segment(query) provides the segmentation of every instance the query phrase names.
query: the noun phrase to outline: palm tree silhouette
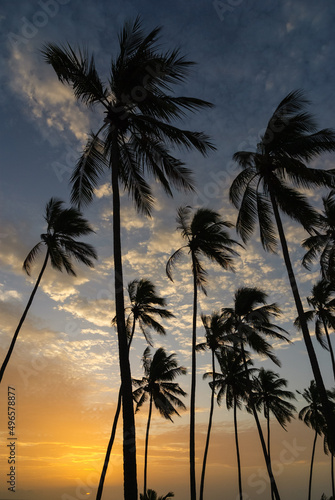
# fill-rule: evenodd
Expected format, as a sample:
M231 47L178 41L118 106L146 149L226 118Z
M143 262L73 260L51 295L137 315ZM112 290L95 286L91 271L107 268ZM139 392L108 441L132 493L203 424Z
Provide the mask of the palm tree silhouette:
M245 351L247 371L246 371L244 361L242 354L235 344L234 349L226 346L221 348L218 358L221 371L215 374L215 382L213 379L213 385L217 391L217 402L220 407L224 395L226 398L226 406L229 411L233 407L234 421L234 429L238 471L239 499L243 500L241 465L239 445L237 421L237 409L241 410L243 401L247 402L249 390L247 380L247 373L250 375L257 369L251 368L254 364ZM210 376L211 374L206 375Z
M128 348L130 348L135 331L136 322L138 322L142 333L149 344L152 345L152 340L151 335L148 329L152 329L158 334L165 335L165 329L155 318L155 316L166 319L174 317L172 313L165 308L166 304L166 300L157 294L155 286L150 280L142 278L133 280L128 284L127 288L131 306L126 308L129 312L126 324L129 338L128 343ZM116 433L116 430L121 407L122 388L120 387L115 415L110 438L107 448L103 467L97 492L96 500L100 500L102 495L105 478ZM116 325L116 316L113 320L113 324Z
M293 414L296 410L295 406L285 399L296 399L294 393L285 389L287 386L287 380L279 377L279 375L271 370L267 370L261 367L257 375L253 377L253 399L256 410L259 411L263 409L264 416L267 423L267 450L269 459L271 462L270 441L270 414L272 413L280 425L286 430L286 423L290 421L294 416ZM271 489L272 497L273 499L273 492Z
M319 256L320 261L322 278L332 281L335 279L335 196L335 191L331 190L327 196L322 198L324 207L323 213L318 215L319 217L319 229L313 231L317 234L312 235L303 241L302 245L307 251L302 260L302 264L309 270L311 266Z
M242 287L235 292L234 303L234 308L222 308L222 315L225 319L225 326L227 333L231 334L240 349L244 363L247 379L250 407L255 420L260 439L265 462L276 500L280 499L279 494L273 474L272 469L263 434L253 399L252 388L252 383L247 368L245 350L246 344L253 349L256 353L264 355L270 358L275 364L280 365L279 361L271 350L271 346L263 337L263 335L287 341L289 340L280 332L287 333L286 331L270 321L281 313L280 309L275 303L271 304L267 304L267 295L263 290L256 288Z
M119 35L119 53L112 61L107 79L110 85L104 84L97 71L94 58L84 50L74 50L70 45L60 46L50 43L44 46L42 52L47 63L51 64L61 82L72 86L75 98L90 107L97 106L106 114L98 132L92 133L72 175L72 201L79 204L90 202L99 179L106 169L111 170L111 180L113 211L113 247L115 296L120 370L122 387L124 478L125 500L137 500L136 454L134 417L131 375L128 353L127 335L124 314L124 293L121 243L120 184L132 197L138 210L150 216L154 200L152 191L144 176L147 172L161 184L168 195L172 195L171 185L186 190L193 190L190 172L181 161L169 153L170 146L188 150L195 149L204 155L214 148L204 133L177 128L173 123L184 116L186 111L194 111L211 106L208 102L190 97L175 97L169 93L174 85L184 82L193 63L184 58L177 49L162 52L159 40L161 28L157 27L147 34L143 31L140 19L136 18L133 22L126 22Z
M142 360L145 375L141 380L133 379L133 383L136 388L133 393L136 404L136 413L149 397L149 410L145 442L144 479L143 495L147 494L147 467L148 449L149 433L153 403L163 417L172 421L171 416L175 414L180 416L175 407L186 409L184 403L177 396L186 396L186 393L180 388L179 384L172 382L178 375L186 374L186 367L178 366L175 353L168 356L164 348L159 348L151 358L150 348L148 346L144 352Z
M317 386L320 394L333 448L335 449L335 432L334 419L327 395L319 365L311 339L290 257L286 238L279 210L299 222L309 233L320 225L319 214L312 208L307 199L298 189L302 187L333 187L335 180L334 171L311 168L307 166L308 162L318 157L321 153L335 151L335 133L329 129L324 129L317 132L313 117L303 110L307 102L302 91L297 90L288 94L279 104L268 123L265 133L257 147L257 152L242 151L235 153L234 158L244 170L234 180L230 189L230 199L239 212L236 228L245 243L253 233L258 218L261 242L265 250L274 252L276 248L276 234L273 217L277 228L292 292L299 317L304 340Z
M197 304L198 298L197 293L199 288L206 294L205 286L207 273L201 262L200 257L204 256L220 265L224 269L233 270L233 257L239 254L232 247L238 243L229 237L228 232L223 228L232 227L231 223L222 220L221 216L216 212L207 208L201 208L196 210L192 217L191 212L191 207L187 206L178 209L177 216L177 229L181 231L182 237L186 240L186 244L173 253L168 260L166 270L168 276L173 282L172 275L172 268L181 257L186 249L191 256L193 280L193 307L192 340L191 383L190 406L190 486L191 500L196 500L195 461L195 403L196 381L196 336Z
M200 500L203 500L204 487L206 467L210 438L214 408L215 384L215 355L223 342L222 337L223 333L222 328L222 320L220 314L216 312L210 316L206 315L201 315L202 322L205 329L205 333L206 341L197 345L196 347L196 351L203 351L209 349L211 353L212 371L213 383L211 386L211 397L209 419L206 440L204 452L202 470L201 475L200 492L199 496ZM205 373L204 377L206 377Z
M308 492L308 500L311 500L312 477L314 460L315 450L318 435L321 436L325 429L325 420L320 395L316 384L314 380L312 380L309 387L301 393L298 390L297 392L302 395L308 404L300 410L298 417L309 427L312 428L315 432L312 450L310 470ZM327 391L327 397L331 397L330 391Z
M163 496L157 496L157 492L155 490L149 489L148 489L146 493L147 494L140 494L140 500L167 500L174 497L174 493L172 492L170 492Z
M46 246L46 252L43 264L27 304L16 329L6 356L2 364L0 372L0 382L1 382L15 345L18 336L34 298L47 265L50 259L52 267L59 271L65 271L72 276L76 276L71 259L74 259L88 266L93 267L93 259L97 259L97 255L94 249L91 245L75 240L79 237L94 232L87 220L83 218L81 212L74 208L63 208L63 201L52 197L47 204L44 217L47 224L47 232L41 235L41 241L34 246L24 261L23 268L30 277L31 266L44 245Z

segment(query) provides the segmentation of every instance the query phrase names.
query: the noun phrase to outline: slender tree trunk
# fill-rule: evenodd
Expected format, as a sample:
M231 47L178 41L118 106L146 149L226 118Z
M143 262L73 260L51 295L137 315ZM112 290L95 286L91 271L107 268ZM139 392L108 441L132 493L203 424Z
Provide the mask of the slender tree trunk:
M236 396L234 396L234 425L235 441L237 458L238 472L238 474L239 496L240 500L243 500L242 486L241 467L240 457L239 444L238 438L237 421L237 407Z
M123 436L124 484L124 494L125 500L137 500L137 483L136 460L135 426L130 365L129 360L127 335L125 323L124 308L123 273L122 264L121 241L120 200L118 180L119 153L117 137L117 131L114 131L112 139L112 181L113 203L113 238L114 260L115 286L115 302L117 325L119 357L122 391Z
M192 339L192 351L191 382L190 405L190 443L189 448L190 470L190 500L196 500L196 490L195 467L195 402L196 380L196 332L197 310L197 290L196 271L193 254L192 253L193 275L194 294L193 307L193 316Z
M331 473L332 491L332 499L335 500L335 490L334 473L334 456L331 452Z
M145 496L147 492L147 466L148 454L148 450L149 432L151 419L152 409L152 403L153 397L151 393L150 397L150 401L148 419L146 431L145 446L144 468L144 480L143 495Z
M211 398L209 418L208 428L204 453L202 471L201 475L200 492L200 500L203 500L204 485L206 468L207 458L211 431L214 407L215 382L215 353L216 352L212 351L212 362L213 380L213 384L211 394Z
M322 319L323 323L327 340L329 350L331 358L332 365L333 371L334 379L335 381L335 361L334 354L332 346L328 329L326 323L326 322L323 317Z
M254 416L261 443L263 453L266 464L267 470L271 484L273 489L273 493L276 500L280 500L280 498L276 483L273 474L271 464L268 453L262 430L254 403L254 399L253 397L251 383L247 366L246 358L243 343L241 343L241 349L243 360L244 366L246 373L248 387L248 391L249 399L252 410L253 416Z
M99 482L98 490L97 491L96 500L101 500L104 484L105 479L107 471L111 453L115 438L117 426L121 408L122 400L122 386L120 386L116 411L115 414L111 434L105 456L104 464L102 470ZM136 321L134 316L134 318L131 335L128 344L128 352L129 352L135 329L135 325Z
M271 201L280 239L285 263L295 303L299 318L305 344L310 361L314 377L319 394L327 427L326 433L329 438L329 444L332 452L335 450L335 420L330 403L328 399L319 365L311 339L300 296L290 258L286 239L277 205L273 194L270 192Z
M310 470L309 481L308 496L308 500L311 500L311 496L312 478L313 466L314 460L315 450L317 438L317 432L315 432L315 434L312 451L311 461Z
M27 304L17 327L14 334L9 348L6 356L1 367L0 374L0 383L1 383L5 370L9 361L15 345L18 336L27 314L33 301L35 295L38 288L48 262L49 256L49 251L48 249L40 272Z
M270 414L268 408L266 417L267 423L267 447L268 455L270 463L271 463L271 459L270 444ZM274 498L273 487L271 482L271 499L273 500Z

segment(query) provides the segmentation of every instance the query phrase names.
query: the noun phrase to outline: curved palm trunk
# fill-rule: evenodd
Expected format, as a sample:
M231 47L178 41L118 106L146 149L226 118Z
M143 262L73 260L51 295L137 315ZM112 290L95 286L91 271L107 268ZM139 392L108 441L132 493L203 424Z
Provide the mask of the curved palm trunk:
M193 275L194 294L193 307L193 316L192 339L192 351L191 382L190 405L190 441L189 448L190 470L190 500L196 500L196 491L195 468L195 402L196 380L196 331L197 309L197 288L196 271L193 254L192 253Z
M269 476L271 487L273 491L274 497L276 500L280 500L280 498L276 483L273 475L271 463L264 438L262 430L254 403L250 379L248 370L243 343L241 343L241 349L245 371L246 371L248 391L249 399L252 410L253 416L254 416L261 443L263 453L266 464L267 470Z
M203 500L204 485L206 468L207 458L211 431L214 407L215 382L215 354L212 350L212 364L213 380L213 384L211 393L211 397L210 410L208 427L205 447L203 461L202 471L201 475L200 492L200 500Z
M148 419L146 432L145 447L144 468L144 480L143 495L145 496L147 492L147 468L148 450L149 432L151 419L152 409L152 405L153 397L151 393L150 397L150 401Z
M325 321L324 318L322 318L323 324L325 331L326 336L329 350L331 358L332 365L334 377L334 381L335 379L335 361L334 354L332 346L330 339L329 332Z
M40 272L27 304L19 323L16 329L9 348L6 356L1 367L0 374L0 383L1 383L5 370L10 359L12 353L19 333L28 312L33 301L35 295L48 262L49 256L49 251L48 249Z
M327 426L327 434L329 438L329 442L332 450L335 451L335 419L329 402L318 362L311 339L302 304L295 277L289 254L287 243L280 216L276 202L272 193L270 192L271 201L280 239L285 263L295 303L299 318L305 344L310 361L315 381L319 392L324 415Z
M237 405L236 398L234 395L234 429L235 437L236 453L237 457L238 473L239 496L239 500L243 500L242 486L241 467L240 457L239 444L238 438L237 421Z
M128 345L124 313L123 273L122 266L121 239L120 204L120 200L118 180L119 152L117 138L117 132L114 132L112 139L112 181L113 203L113 238L115 285L115 302L117 325L119 357L122 391L123 436L124 482L124 494L125 500L137 500L136 448L135 435L135 426L130 365L128 351Z
M317 432L315 432L315 434L312 451L311 461L310 470L309 483L308 496L308 500L311 500L311 496L312 478L313 466L314 460L315 450L317 438Z
M104 464L102 470L99 482L98 490L97 491L96 500L101 500L105 478L107 471L111 453L115 438L117 426L121 408L122 398L122 386L120 386L117 405L112 428L110 439L107 448L105 456ZM131 344L134 334L135 328L135 318L134 318L131 335L129 340L128 347L129 351Z
M266 416L267 424L267 450L270 463L271 463L270 443L270 414L268 409L267 412ZM271 482L271 484L271 498L272 500L274 499L273 486Z

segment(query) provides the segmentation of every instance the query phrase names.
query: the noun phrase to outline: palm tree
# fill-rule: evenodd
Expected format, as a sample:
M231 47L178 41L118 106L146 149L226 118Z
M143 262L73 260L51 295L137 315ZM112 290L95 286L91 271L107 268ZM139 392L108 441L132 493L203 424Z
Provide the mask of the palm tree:
M177 229L181 231L182 237L186 240L186 244L173 253L168 260L166 270L168 276L173 282L172 275L172 268L187 249L191 257L193 280L193 307L192 340L191 383L190 406L190 445L189 449L190 463L190 482L191 500L196 500L195 463L195 402L196 380L196 337L197 303L198 299L197 294L199 288L205 293L206 278L207 273L199 257L204 256L216 263L224 269L233 270L233 257L239 254L232 247L239 243L229 238L228 232L223 228L232 227L231 223L222 220L221 216L216 212L207 208L201 208L196 210L193 216L191 216L191 207L187 206L178 209L177 218Z
M215 355L222 344L222 320L220 314L216 312L211 315L212 316L201 315L201 317L205 331L206 341L197 345L196 347L196 351L203 351L209 349L211 353L213 383L211 387L211 397L209 419L204 453L201 477L200 490L200 500L203 500L204 485L206 468L207 458L209 446L212 423L214 408L215 382Z
M315 334L316 338L323 348L327 349L330 353L334 377L335 381L335 359L328 328L335 329L335 318L334 314L335 310L335 299L334 295L335 291L335 284L324 279L320 279L313 287L311 296L307 298L307 302L313 309L305 312L305 317L307 321L315 320ZM298 317L294 324L300 329L300 322ZM323 336L325 334L328 343L325 343Z
M149 345L152 345L152 340L149 328L160 334L165 335L165 329L155 318L155 316L166 319L174 317L172 313L165 308L166 304L166 300L157 294L155 286L150 280L142 278L133 280L128 284L127 288L131 306L126 308L129 312L126 323L129 338L128 343L128 350L130 348L135 331L136 321L139 324L141 331ZM120 387L115 415L110 438L107 448L103 468L101 474L97 493L96 500L100 500L102 495L105 478L116 433L117 424L121 409L122 388ZM116 327L116 316L112 322Z
M308 500L311 500L311 496L312 478L314 459L317 436L320 435L324 432L325 424L325 418L323 412L320 395L318 389L314 380L312 380L309 387L301 393L298 391L299 394L301 394L308 404L299 411L299 419L303 421L308 427L312 428L315 432L312 451L309 480L308 495ZM330 395L330 391L328 391L328 398Z
M270 443L270 414L272 413L281 426L286 430L286 423L290 422L291 418L294 418L293 414L296 410L295 406L285 399L296 399L294 393L285 389L287 386L287 380L279 377L279 375L271 370L267 370L261 367L257 375L253 377L253 398L255 407L257 411L263 410L267 425L267 450L269 459L271 462Z
M145 173L151 174L155 180L159 181L168 195L172 195L171 185L186 190L193 190L190 172L181 161L169 153L169 146L190 150L194 148L204 155L213 148L205 134L177 128L173 123L184 116L186 111L194 111L211 106L208 102L190 97L175 97L169 93L174 85L185 81L193 64L180 54L178 49L162 52L159 40L161 28L157 27L147 34L143 31L140 19L136 18L133 22L126 22L119 35L119 53L112 61L105 84L97 71L94 58L84 50L74 50L70 45L60 46L50 43L44 46L42 52L47 63L52 65L60 81L72 87L75 98L90 107L98 106L105 115L99 130L91 135L72 175L72 201L79 204L90 202L99 179L106 169L111 170L111 181L113 209L113 247L115 296L120 370L122 387L124 478L125 500L137 500L135 428L131 375L128 353L127 335L124 314L124 293L121 242L120 196L120 184L132 197L138 210L150 216L154 200L151 188L144 178Z
M81 212L74 208L63 209L63 201L52 197L47 204L44 217L47 223L47 232L41 235L41 241L32 248L25 260L23 264L23 268L30 277L31 266L44 245L46 246L46 252L40 272L27 304L16 329L6 356L1 367L0 374L0 383L2 379L16 342L18 336L34 298L47 265L50 259L52 267L59 271L65 271L72 276L76 276L71 259L74 259L88 266L93 267L93 259L97 259L97 254L91 245L75 240L80 236L89 234L93 232L87 220L83 218Z
M327 196L322 198L324 207L323 213L319 215L319 223L320 229L314 230L315 234L304 240L302 244L307 251L303 258L302 263L309 270L311 265L319 256L320 260L322 278L332 281L335 279L335 195L335 191L331 190Z
M157 496L157 492L151 489L148 489L146 493L147 494L140 494L140 500L167 500L174 497L174 493L172 492L170 492L163 496Z
M159 348L151 358L150 348L146 347L142 359L145 376L140 380L133 379L134 386L138 388L132 393L136 402L136 413L149 397L149 410L145 442L144 479L143 495L147 494L147 467L148 449L149 433L153 403L163 417L172 421L171 416L175 414L180 416L175 407L186 409L184 403L177 396L186 396L186 393L180 388L179 384L172 382L178 375L186 374L186 367L178 366L175 353L168 356L164 348Z
M260 423L253 399L252 388L252 384L247 367L245 349L246 344L253 349L256 353L264 355L270 358L275 364L280 365L279 361L271 351L271 346L263 337L263 335L283 340L289 341L282 333L288 333L277 325L271 322L273 317L275 318L281 313L280 309L275 303L271 304L267 304L267 295L263 290L256 288L242 287L235 292L234 303L234 308L222 308L222 315L225 319L225 326L227 333L231 334L239 348L243 359L247 378L249 400L251 411L255 419L261 443L262 449L270 480L276 500L280 498L274 477L272 472L272 468Z
M257 147L257 152L242 151L235 153L234 158L244 170L234 180L230 189L230 200L239 210L237 225L237 231L245 242L251 237L258 217L261 241L265 250L274 252L276 248L276 234L274 220L277 228L292 292L300 321L304 340L317 386L322 400L322 404L331 437L332 446L335 450L335 434L334 417L327 396L322 376L305 318L301 300L289 253L285 234L281 218L280 211L299 222L309 233L320 225L320 217L308 202L307 198L300 192L298 188L334 187L335 181L334 171L307 167L308 162L318 157L321 153L335 151L335 132L327 128L316 132L316 125L312 116L303 109L308 102L305 98L303 92L298 90L290 93L282 100L274 112L267 126L265 133Z
M248 393L247 374L250 374L257 369L251 368L253 364L252 360L246 356L247 373L246 370L242 354L235 345L233 349L225 346L221 348L218 359L220 366L221 373L216 373L213 379L213 386L217 391L217 402L220 407L224 395L226 398L226 406L229 411L233 407L234 419L234 429L238 471L239 499L243 500L241 466L237 422L237 409L241 410L243 401L248 401ZM212 374L206 374L207 377Z

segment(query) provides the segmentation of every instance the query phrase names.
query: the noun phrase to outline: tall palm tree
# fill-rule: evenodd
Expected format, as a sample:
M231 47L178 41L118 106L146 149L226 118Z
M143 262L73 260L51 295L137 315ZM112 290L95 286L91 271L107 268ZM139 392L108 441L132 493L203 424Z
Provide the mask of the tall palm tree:
M186 244L173 253L168 260L166 270L168 276L173 282L172 273L172 268L181 257L186 249L191 257L191 266L193 277L193 306L192 339L191 382L190 405L190 444L189 448L190 462L190 494L191 500L196 500L195 461L195 404L196 382L196 330L198 293L198 287L206 294L205 286L207 273L201 261L201 256L205 256L210 260L216 263L224 269L233 270L233 257L239 254L232 247L238 243L229 237L228 232L224 229L232 227L231 223L224 221L218 213L208 208L203 208L197 209L192 217L191 207L187 206L178 209L177 218L177 228L181 233L182 237L186 240Z
M307 101L302 91L297 90L288 94L279 104L268 123L265 133L258 145L256 152L243 151L235 153L234 158L243 169L234 180L230 189L230 200L239 210L237 225L237 231L245 242L252 236L258 218L262 245L266 251L276 251L276 225L292 292L299 317L304 340L317 386L319 391L333 448L335 449L335 432L334 417L327 395L319 365L311 339L289 253L280 211L299 222L309 233L320 225L320 219L317 213L308 202L307 198L300 192L298 188L335 187L335 174L333 170L325 170L308 167L308 162L318 157L321 153L335 151L335 134L333 130L325 129L317 131L313 116L304 111Z
M239 445L237 421L237 409L241 410L243 401L248 402L248 393L247 374L251 374L257 369L251 368L253 364L252 360L246 355L247 373L246 370L242 354L235 345L233 349L225 346L221 348L218 358L221 372L216 373L213 379L213 385L217 391L217 402L220 407L223 397L225 396L227 410L233 408L234 420L234 428L236 452L237 457L238 473L239 499L243 500L241 465ZM205 376L210 376L210 373Z
M335 283L327 281L326 279L320 279L313 287L311 296L307 297L307 302L313 309L305 312L305 317L307 321L315 320L315 334L316 338L323 348L327 349L330 353L334 378L335 381L335 359L328 327L335 329L335 315L334 317L335 309ZM298 317L294 324L300 329L300 322ZM326 344L323 337L325 334L327 341Z
M301 393L297 391L301 394L308 404L299 411L299 419L303 421L308 427L312 428L315 432L312 450L308 492L308 500L311 500L312 477L314 460L315 450L318 435L321 436L324 431L325 423L325 419L318 389L314 380L312 380L309 387Z
M92 233L93 231L87 220L83 218L81 212L75 208L63 208L63 201L55 198L51 198L46 206L44 218L47 224L46 233L41 234L41 241L34 246L26 258L23 264L23 268L30 277L31 266L45 244L46 252L41 269L27 304L16 329L6 356L1 367L0 374L0 383L2 379L13 350L20 331L36 293L45 270L50 260L52 267L59 271L65 271L72 276L76 276L72 262L72 258L88 266L93 267L93 259L97 259L97 254L91 245L76 240L76 238Z
M70 45L60 46L50 43L44 46L42 52L47 63L52 65L60 81L72 87L75 98L90 107L96 106L102 111L103 121L97 132L92 133L72 175L72 201L79 204L90 202L99 179L106 169L110 169L113 207L113 243L115 300L120 368L122 387L124 478L125 500L137 500L135 428L131 376L124 311L124 294L121 243L120 184L132 197L138 210L150 216L154 200L152 191L144 176L147 172L161 184L168 195L172 195L171 185L187 190L193 189L190 172L181 161L169 153L169 146L190 150L195 149L204 155L214 147L203 133L177 128L175 121L183 117L186 111L194 111L211 106L208 102L191 97L175 97L170 93L174 84L185 81L193 64L180 54L178 49L162 52L159 39L161 31L160 26L145 34L140 19L136 18L133 22L126 22L119 35L119 51L107 73L108 86L97 72L94 58L84 50L74 50Z
M328 195L322 198L324 209L323 213L319 214L319 226L321 227L314 231L315 233L303 241L302 245L307 251L303 258L302 263L309 270L311 265L319 257L320 261L322 278L332 281L335 279L335 191L331 190Z
M264 416L267 423L267 450L269 459L271 462L270 441L270 414L272 413L281 426L286 430L286 423L290 422L291 418L294 418L295 406L286 400L296 399L294 393L285 389L287 386L287 380L281 377L276 373L271 370L267 370L261 367L257 375L253 377L253 398L255 407L257 411L263 410ZM273 499L273 492L271 488L272 497Z
M166 300L157 294L155 286L150 280L142 278L143 279L136 279L128 283L127 289L131 305L124 310L129 311L127 318L126 324L128 335L128 350L130 348L135 331L137 321L148 344L152 346L152 338L149 330L151 329L160 334L165 335L165 328L155 318L155 316L166 319L174 317L172 313L165 308L166 304ZM102 496L103 488L112 449L116 433L117 425L121 409L122 387L120 386L117 405L110 438L107 448L103 467L96 496L96 500L100 500ZM116 316L112 322L116 327Z
M272 468L256 408L253 399L252 384L247 367L247 363L245 351L245 345L247 345L257 353L269 357L275 364L280 365L279 361L273 353L271 346L262 336L266 336L288 341L283 333L288 333L283 329L272 322L272 318L276 318L280 313L280 309L275 303L271 304L267 304L267 295L263 290L256 288L242 287L235 292L234 303L234 308L222 308L222 315L225 319L225 327L228 333L231 333L237 345L241 352L247 376L248 391L250 407L254 417L259 435L269 477L276 500L280 499L276 483L272 472Z
M205 329L205 333L206 341L196 345L196 351L203 351L209 349L211 352L212 374L213 378L213 383L211 387L211 397L209 419L206 440L204 452L200 486L200 492L199 496L200 500L203 500L204 487L206 467L210 438L214 408L215 384L215 356L220 347L223 343L222 334L223 336L222 326L221 328L222 322L221 315L215 311L211 316L205 315L201 315L202 322Z
M186 393L180 388L179 384L172 382L178 375L186 375L186 368L177 365L176 354L167 355L164 348L159 348L151 358L150 348L146 347L142 359L145 376L140 380L133 379L133 385L138 388L132 393L136 402L136 413L149 397L149 409L146 433L145 444L144 479L143 495L147 494L147 467L148 449L149 433L153 403L163 417L172 421L171 415L179 415L175 407L185 409L187 408L178 396L186 396Z

